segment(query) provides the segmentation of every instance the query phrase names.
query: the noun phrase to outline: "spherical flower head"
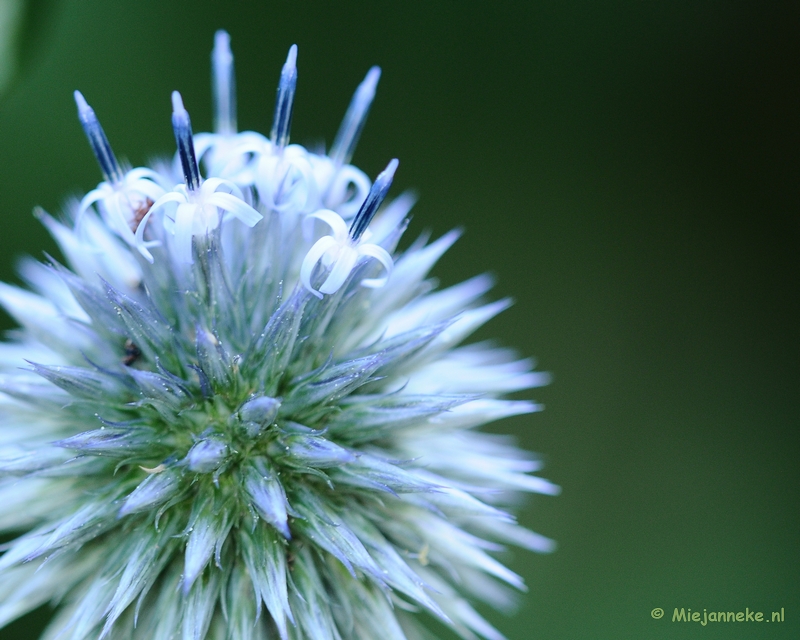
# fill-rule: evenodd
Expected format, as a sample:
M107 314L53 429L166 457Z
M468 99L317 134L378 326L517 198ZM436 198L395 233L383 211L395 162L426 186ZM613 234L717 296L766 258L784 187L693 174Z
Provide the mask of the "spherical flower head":
M394 159L373 183L349 162L375 94L380 71L373 67L355 94L332 148L323 156L289 143L298 53L293 46L281 72L270 136L236 130L233 60L226 33L215 37L214 68L215 132L195 136L179 93L172 96L177 155L159 169L122 169L89 105L76 93L80 118L105 179L99 187L69 207L63 221L38 213L62 249L66 263L24 261L20 271L29 288L0 284L0 302L22 327L0 346L0 531L20 533L0 555L0 626L47 602L59 605L45 638L258 639L418 638L425 634L420 621L425 612L465 638L502 636L471 607L475 599L506 610L523 581L495 557L508 544L549 552L553 542L518 525L511 511L522 492L557 493L558 487L535 475L540 461L505 439L476 430L487 422L540 409L536 404L504 396L547 383L548 375L532 371L531 362L487 343L461 344L509 303L483 301L493 282L485 275L439 291L427 274L458 237L456 232L397 251L414 199L407 194L386 201L398 163Z

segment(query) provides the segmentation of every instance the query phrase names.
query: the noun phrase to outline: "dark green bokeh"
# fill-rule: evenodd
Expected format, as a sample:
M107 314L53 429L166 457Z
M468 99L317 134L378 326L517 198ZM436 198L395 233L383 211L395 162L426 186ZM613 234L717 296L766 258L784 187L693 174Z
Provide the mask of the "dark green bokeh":
M564 486L562 497L534 499L521 520L561 545L551 557L515 552L511 563L531 587L517 616L488 615L509 638L792 638L800 636L800 581L798 387L800 380L799 182L800 16L793 2L548 3L383 2L321 3L105 1L56 2L17 83L0 103L0 173L3 177L2 279L11 279L13 257L55 248L29 213L36 203L56 212L64 197L93 188L100 177L75 116L72 91L79 87L94 106L116 150L136 164L172 149L169 92L179 88L198 131L210 128L209 55L214 30L229 29L237 63L240 128L268 130L279 69L289 44L298 42L300 76L292 139L309 145L331 140L352 90L372 63L384 67L379 93L355 161L372 176L393 156L401 159L396 188L416 187L421 196L410 233L464 226L467 233L436 270L446 284L488 269L498 276L497 296L512 295L518 304L480 332L535 356L555 376L553 385L534 394L548 405L546 413L496 425L547 457L546 475ZM785 623L693 624L669 622L674 607L769 611L785 607ZM31 617L1 632L3 640L36 637L39 620ZM668 610L663 620L650 618L654 606Z

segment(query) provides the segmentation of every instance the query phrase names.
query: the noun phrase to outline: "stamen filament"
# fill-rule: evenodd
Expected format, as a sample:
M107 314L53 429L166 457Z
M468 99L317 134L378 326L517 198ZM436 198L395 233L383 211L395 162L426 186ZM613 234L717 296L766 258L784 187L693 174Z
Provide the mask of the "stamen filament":
M292 45L282 70L278 86L274 118L270 137L272 142L278 149L282 149L288 144L291 124L294 97L297 79L297 69L296 65L297 51L297 45Z
M368 72L365 78L356 89L344 118L331 147L329 157L339 166L349 163L351 159L365 123L374 98L376 89L381 73L380 67L373 66Z
M215 42L212 54L212 76L214 119L214 128L216 133L223 135L233 135L237 132L236 111L236 94L233 56L230 47L230 36L225 30L218 30L215 35Z

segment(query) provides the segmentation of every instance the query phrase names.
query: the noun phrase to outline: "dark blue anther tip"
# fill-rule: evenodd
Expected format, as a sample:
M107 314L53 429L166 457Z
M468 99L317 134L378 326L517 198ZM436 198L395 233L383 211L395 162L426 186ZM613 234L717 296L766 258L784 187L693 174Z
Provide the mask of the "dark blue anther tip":
M387 195L392 183L394 175L399 164L398 159L393 159L375 180L363 204L354 218L350 228L350 237L357 242L364 233Z
M76 90L73 95L78 109L78 116L94 153L100 166L104 179L110 183L116 183L123 179L123 173L112 150L105 134L93 110L88 104L82 94Z
M185 183L188 189L195 190L200 186L201 180L195 154L191 124L189 115L184 106L179 92L173 90L172 97L172 103L173 107L172 122L175 138L183 171Z

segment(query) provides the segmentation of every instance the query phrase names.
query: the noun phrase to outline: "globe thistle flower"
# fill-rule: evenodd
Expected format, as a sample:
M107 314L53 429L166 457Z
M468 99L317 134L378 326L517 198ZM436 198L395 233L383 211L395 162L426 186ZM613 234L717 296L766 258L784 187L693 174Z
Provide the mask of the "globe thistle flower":
M499 418L538 411L538 405L503 395L545 384L548 375L532 371L532 363L488 343L460 344L510 303L483 301L493 282L485 274L439 291L428 274L459 233L397 249L413 200L408 194L386 201L398 163L393 159L374 182L349 163L372 102L380 72L373 68L357 91L327 156L289 143L298 51L293 46L281 72L271 136L237 131L232 57L227 34L219 32L213 55L215 131L193 136L189 115L178 92L172 98L177 155L158 169L127 168L118 162L93 110L79 92L75 94L79 117L100 165L103 181L60 220L38 211L67 262L24 260L20 272L29 289L0 283L0 302L21 326L0 349L0 530L21 533L0 555L0 626L46 602L59 605L45 638L258 639L423 638L420 614L426 612L466 638L502 636L472 608L471 600L508 609L523 581L494 557L507 544L548 552L552 541L519 526L510 510L523 492L555 494L558 487L534 475L541 463L508 440L476 429Z

